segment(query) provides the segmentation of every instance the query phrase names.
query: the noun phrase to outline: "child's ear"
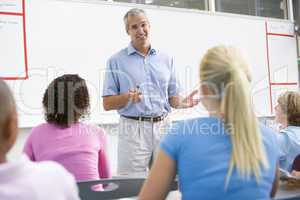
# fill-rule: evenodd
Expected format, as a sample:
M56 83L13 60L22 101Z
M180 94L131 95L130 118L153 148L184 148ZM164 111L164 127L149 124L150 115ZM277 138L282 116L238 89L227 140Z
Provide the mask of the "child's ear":
M206 84L201 84L200 89L202 95L210 95L211 93L211 92L208 85Z
M0 154L3 154L4 152L4 155L11 149L15 142L17 137L18 130L17 123L17 119L16 114L11 114L3 123L2 127L0 128L2 129L0 133L1 133L0 138L1 143L0 146Z
M16 112L13 112L7 119L5 124L3 126L3 139L7 141L9 148L15 143L17 137L18 131L18 127L17 116Z
M2 135L1 135L3 140L5 141L9 140L11 134L10 133L9 128L10 120L8 117L4 122L1 128L2 128L1 133L2 131Z
M201 83L200 89L202 93L202 95L207 96L214 97L218 97L219 93L219 92L216 86L212 84L208 83Z

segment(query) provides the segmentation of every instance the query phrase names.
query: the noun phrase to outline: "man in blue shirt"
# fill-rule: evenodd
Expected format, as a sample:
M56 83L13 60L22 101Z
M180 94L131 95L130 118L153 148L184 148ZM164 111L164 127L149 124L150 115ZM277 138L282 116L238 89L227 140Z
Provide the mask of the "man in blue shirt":
M176 77L172 58L151 46L149 38L150 29L150 25L147 17L145 11L135 8L128 11L124 17L124 21L127 33L130 37L131 41L127 48L123 49L114 55L108 60L103 92L103 105L105 110L117 110L120 115L120 126L118 150L118 173L141 172L146 171L152 154L155 153L164 130L168 124L166 118L167 114L171 111L171 107L176 108L185 108L192 107L199 102L192 97L198 92L194 91L184 99L179 96L179 86Z

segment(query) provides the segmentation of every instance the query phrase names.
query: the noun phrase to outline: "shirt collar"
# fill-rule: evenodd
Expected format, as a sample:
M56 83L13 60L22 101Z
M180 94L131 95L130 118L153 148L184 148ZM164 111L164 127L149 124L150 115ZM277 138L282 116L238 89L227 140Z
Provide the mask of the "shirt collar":
M133 46L131 42L130 42L127 48L127 51L128 55L132 55L132 54L136 53L140 54ZM149 55L155 55L156 53L156 49L155 49L151 46L149 51Z

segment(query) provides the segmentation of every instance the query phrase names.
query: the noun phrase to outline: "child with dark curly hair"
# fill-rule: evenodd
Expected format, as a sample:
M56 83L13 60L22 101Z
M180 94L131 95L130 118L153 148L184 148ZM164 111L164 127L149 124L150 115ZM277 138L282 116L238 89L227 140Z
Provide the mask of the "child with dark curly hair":
M53 80L45 92L43 99L43 104L45 111L45 118L47 122L39 125L32 129L31 133L24 147L24 151L29 157L33 161L51 160L56 161L61 164L70 172L74 175L77 181L90 180L96 180L100 178L109 178L111 175L106 152L106 139L104 131L98 127L85 124L79 120L89 114L90 102L89 95L85 80L76 75L66 74Z

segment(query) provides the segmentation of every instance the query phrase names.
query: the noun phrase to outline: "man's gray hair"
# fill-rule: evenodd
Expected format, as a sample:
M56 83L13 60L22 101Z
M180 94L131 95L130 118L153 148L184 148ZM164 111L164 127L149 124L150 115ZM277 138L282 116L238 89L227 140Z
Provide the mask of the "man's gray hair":
M5 123L7 123L7 119L12 115L16 108L15 101L13 97L12 93L9 88L7 84L2 80L0 80L0 140L3 136L3 130L2 130Z
M136 16L142 14L147 18L147 16L146 12L142 9L137 8L133 8L129 10L124 16L124 18L123 18L126 30L127 32L128 28L128 17L131 16Z

